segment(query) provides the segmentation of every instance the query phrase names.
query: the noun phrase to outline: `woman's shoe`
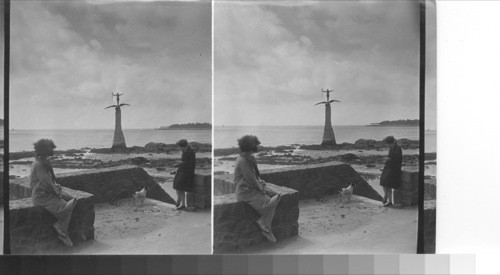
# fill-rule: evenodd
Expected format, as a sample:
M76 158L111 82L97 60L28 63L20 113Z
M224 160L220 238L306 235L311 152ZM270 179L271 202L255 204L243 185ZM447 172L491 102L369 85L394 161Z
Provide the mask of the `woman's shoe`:
M393 205L393 203L391 202L387 202L389 203L384 203L383 206L386 207Z
M178 205L180 206L176 207L176 210L181 210L187 207L184 205Z
M256 222L263 232L269 233L270 231L265 224L263 220L259 218Z
M63 237L67 237L67 235L64 231L62 227L62 225L57 222L54 225L53 223L53 227L56 231L58 235L59 236Z
M262 235L264 235L268 240L269 241L275 243L276 241L276 239L272 232L267 232L261 231Z
M69 237L58 236L58 237L66 246L71 247L73 246L73 244Z

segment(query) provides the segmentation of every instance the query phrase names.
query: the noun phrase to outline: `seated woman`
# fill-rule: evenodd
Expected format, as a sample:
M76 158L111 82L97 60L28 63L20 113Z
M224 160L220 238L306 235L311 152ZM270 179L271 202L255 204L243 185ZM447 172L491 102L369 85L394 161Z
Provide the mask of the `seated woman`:
M256 136L247 135L237 140L241 152L235 163L234 181L236 185L235 195L238 201L243 201L247 203L262 216L256 221L262 231L262 233L270 242L276 242L276 239L272 232L271 224L274 216L275 210L281 198L281 194L279 194L267 187L265 182L259 176L259 172L255 158L252 154L258 151L258 146L260 142Z
M36 157L32 165L30 173L30 185L32 189L32 201L34 205L42 206L56 217L57 221L53 226L57 233L59 238L65 245L69 246L73 245L68 235L68 228L72 212L77 199L63 191L61 186L55 182L55 175L51 164L47 157L52 156L56 147L53 141L49 139L41 139L34 143Z
M382 140L390 146L389 152L381 176L380 180L380 184L383 188L384 191L383 206L387 207L393 204L392 197L392 188L396 189L400 187L401 183L400 176L401 178L402 154L402 149L398 146L394 137L393 136L389 136Z

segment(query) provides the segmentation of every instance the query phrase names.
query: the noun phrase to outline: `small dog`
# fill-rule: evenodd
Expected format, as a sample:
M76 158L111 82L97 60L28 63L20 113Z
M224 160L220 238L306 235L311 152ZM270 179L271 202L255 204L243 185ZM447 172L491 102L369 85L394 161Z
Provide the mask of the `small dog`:
M142 188L142 190L136 192L132 195L133 199L133 205L137 204L136 203L136 200L140 200L141 204L139 205L142 205L146 197L148 188L147 186L146 186Z
M347 198L347 201L351 202L350 201L350 200L353 194L354 189L356 185L355 183L350 183L350 185L346 188L341 188L343 189L339 192L341 201L342 201L343 198Z

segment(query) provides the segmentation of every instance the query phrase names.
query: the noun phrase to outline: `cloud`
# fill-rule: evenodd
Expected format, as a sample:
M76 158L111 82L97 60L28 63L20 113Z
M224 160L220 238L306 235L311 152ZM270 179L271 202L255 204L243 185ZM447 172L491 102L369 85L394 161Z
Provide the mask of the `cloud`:
M378 1L374 3L343 1L310 2L300 7L292 5L273 5L216 3L214 8L215 96L215 124L237 125L322 124L324 114L322 108L312 105L322 100L321 89L334 89L334 97L343 101L334 107L334 123L345 124L363 124L380 120L418 117L418 64L418 10L414 4L406 2L388 3Z
M102 109L111 104L111 92L121 91L125 93L121 100L133 106L123 111L123 127L136 128L151 128L176 123L210 121L211 107L211 32L210 28L211 8L207 3L122 3L110 5L89 5L83 2L57 2L25 1L12 3L11 72L11 124L16 128L110 128L114 126L113 112ZM37 120L28 119L36 113Z

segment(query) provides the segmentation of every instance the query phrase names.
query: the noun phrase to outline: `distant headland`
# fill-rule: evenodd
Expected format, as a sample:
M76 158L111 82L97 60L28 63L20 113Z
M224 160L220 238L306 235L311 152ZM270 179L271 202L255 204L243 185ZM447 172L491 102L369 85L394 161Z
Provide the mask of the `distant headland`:
M388 121L383 121L379 123L372 123L368 125L364 125L367 126L373 127L384 126L413 126L418 127L419 125L419 120L417 119L412 120L408 119L404 120L400 120Z
M209 123L188 123L186 124L173 124L169 126L160 126L162 127L155 129L158 130L210 130L212 129L212 125Z

